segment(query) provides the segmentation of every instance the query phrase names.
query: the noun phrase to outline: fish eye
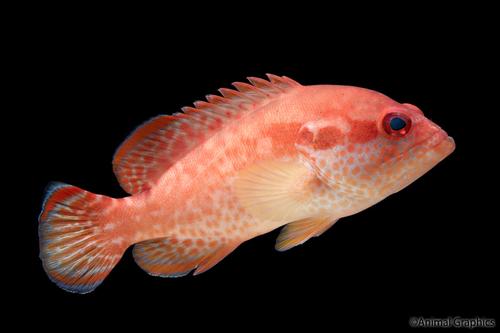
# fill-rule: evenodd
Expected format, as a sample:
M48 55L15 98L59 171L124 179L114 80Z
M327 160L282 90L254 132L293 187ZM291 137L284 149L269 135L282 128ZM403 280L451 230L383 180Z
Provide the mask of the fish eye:
M393 117L390 121L390 123L389 123L392 130L397 131L398 131L406 127L406 123L402 118L398 117Z
M407 135L411 127L411 119L407 116L403 114L399 113L389 113L384 117L383 124L384 129L386 133L392 136L401 137Z

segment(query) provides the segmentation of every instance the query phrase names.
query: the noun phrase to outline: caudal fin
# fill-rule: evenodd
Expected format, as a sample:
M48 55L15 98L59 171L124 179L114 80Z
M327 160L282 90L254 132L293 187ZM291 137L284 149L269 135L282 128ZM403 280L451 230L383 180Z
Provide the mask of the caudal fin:
M109 213L111 206L116 199L91 193L76 187L60 183L53 183L48 189L39 221L40 256L44 268L51 280L64 290L77 293L87 293L93 291L105 278L120 259L127 246L114 229L115 225Z

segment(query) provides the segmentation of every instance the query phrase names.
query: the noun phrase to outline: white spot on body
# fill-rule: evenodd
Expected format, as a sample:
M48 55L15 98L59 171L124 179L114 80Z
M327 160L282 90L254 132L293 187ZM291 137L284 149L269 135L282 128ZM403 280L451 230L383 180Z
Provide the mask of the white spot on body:
M105 231L110 231L114 229L115 229L116 225L117 224L112 223L108 223L108 225L107 223L103 229Z
M161 215L161 211L158 209L156 210L154 210L149 213L151 217L156 218L154 217L159 217Z
M267 138L262 138L257 141L256 149L256 153L258 154L265 155L271 153L272 151L273 146L271 138L265 137Z
M184 185L186 186L190 183L191 179L191 177L190 175L185 173L181 173L179 177L180 182Z
M116 245L120 245L124 243L124 238L122 237L116 237L118 238L114 238L111 242L111 243Z

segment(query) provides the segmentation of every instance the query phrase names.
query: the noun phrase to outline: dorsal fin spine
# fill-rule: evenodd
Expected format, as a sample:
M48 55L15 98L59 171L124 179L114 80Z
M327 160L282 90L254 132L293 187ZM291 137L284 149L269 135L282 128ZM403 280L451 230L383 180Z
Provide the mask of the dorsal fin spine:
M263 89L266 95L269 95L267 91L268 90L277 92L277 89L274 88L271 82L268 81L260 78L252 77L248 77L247 79L256 87L262 90Z
M226 88L222 88L218 90L225 98L232 99L249 100L253 100L248 95L240 92L236 90Z
M236 82L232 84L236 89L221 88L219 91L223 96L211 95L206 96L207 102L199 101L195 102L193 107L184 107L181 112L168 116L159 116L147 122L136 130L119 148L115 154L113 161L113 168L122 187L129 193L133 194L147 190L172 165L200 143L207 139L227 122L240 117L242 113L251 111L290 89L300 85L291 79L268 74L269 81L254 77L247 78L253 85Z
M259 90L259 89L252 85L245 83L237 82L233 82L232 85L240 92L248 94L253 99L257 99L257 98L265 96L266 95Z

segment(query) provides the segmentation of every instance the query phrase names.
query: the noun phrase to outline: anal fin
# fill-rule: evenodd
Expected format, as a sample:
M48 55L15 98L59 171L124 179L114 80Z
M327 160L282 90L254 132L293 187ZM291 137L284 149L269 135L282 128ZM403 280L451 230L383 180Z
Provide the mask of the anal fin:
M164 277L180 277L188 274L195 269L194 275L201 274L214 266L235 249L240 243L232 243L228 244L222 243L216 240L192 239L188 239L180 240L176 238L170 237L150 240L139 243L134 246L133 253L134 258L137 264L150 275Z
M314 218L307 218L287 224L281 231L277 239L275 247L277 251L284 251L301 244L312 238L320 235L334 224L338 219L333 220L327 217L316 217Z

